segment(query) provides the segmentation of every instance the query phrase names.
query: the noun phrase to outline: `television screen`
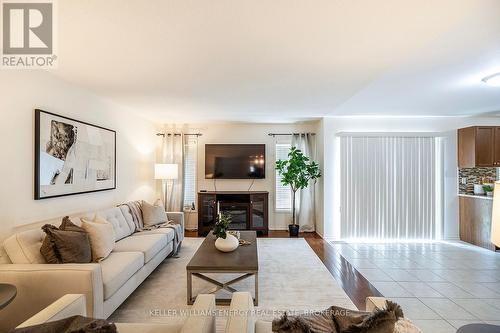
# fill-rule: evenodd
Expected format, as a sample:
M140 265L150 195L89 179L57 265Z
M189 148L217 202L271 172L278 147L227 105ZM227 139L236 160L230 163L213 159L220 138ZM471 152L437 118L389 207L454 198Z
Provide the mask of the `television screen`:
M261 179L265 178L265 144L205 144L205 179Z

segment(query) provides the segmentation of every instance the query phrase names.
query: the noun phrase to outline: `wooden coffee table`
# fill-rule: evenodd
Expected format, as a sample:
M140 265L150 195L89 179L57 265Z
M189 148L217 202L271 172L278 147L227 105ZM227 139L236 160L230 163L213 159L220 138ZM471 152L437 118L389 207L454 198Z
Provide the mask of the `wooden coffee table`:
M256 231L240 231L241 239L251 242L251 244L239 246L235 251L227 253L222 252L216 249L214 244L216 239L212 232L207 236L191 260L186 267L187 273L187 304L192 305L197 297L192 295L192 276L196 277L215 285L215 289L211 293L215 293L220 290L224 289L232 293L238 291L230 285L253 276L255 277L255 292L254 305L258 305L258 260ZM227 274L239 273L242 275L227 282L220 282L212 278L204 275L208 273ZM231 300L223 298L216 298L216 305L229 305Z

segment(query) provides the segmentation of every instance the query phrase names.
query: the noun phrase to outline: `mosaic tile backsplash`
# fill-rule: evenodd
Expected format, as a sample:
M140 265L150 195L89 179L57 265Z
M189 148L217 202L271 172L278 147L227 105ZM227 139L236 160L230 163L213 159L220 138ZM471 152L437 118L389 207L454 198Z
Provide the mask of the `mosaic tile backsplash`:
M486 167L481 168L459 168L458 172L459 188L459 194L474 194L474 184L480 184L483 177L487 177L497 181L498 177L498 168ZM461 183L463 178L467 180L465 184Z

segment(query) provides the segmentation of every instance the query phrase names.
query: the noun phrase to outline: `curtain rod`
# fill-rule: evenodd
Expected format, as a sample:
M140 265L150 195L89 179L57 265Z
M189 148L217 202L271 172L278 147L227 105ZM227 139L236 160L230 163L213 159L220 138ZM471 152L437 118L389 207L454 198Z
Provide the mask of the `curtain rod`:
M166 133L168 134L162 133L158 133L155 135L164 137L167 136L179 136L183 135L188 136L194 136L198 137L204 135L201 133L184 133L186 134L178 133Z
M316 133L268 133L268 135L273 137L278 136L288 136L304 134L316 135Z

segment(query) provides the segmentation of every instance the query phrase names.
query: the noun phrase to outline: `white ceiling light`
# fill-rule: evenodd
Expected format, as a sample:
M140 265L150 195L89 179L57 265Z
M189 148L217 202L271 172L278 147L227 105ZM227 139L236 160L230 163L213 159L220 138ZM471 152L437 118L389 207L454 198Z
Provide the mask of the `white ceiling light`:
M500 85L500 73L497 73L486 77L481 80L490 86L497 87L499 87Z

